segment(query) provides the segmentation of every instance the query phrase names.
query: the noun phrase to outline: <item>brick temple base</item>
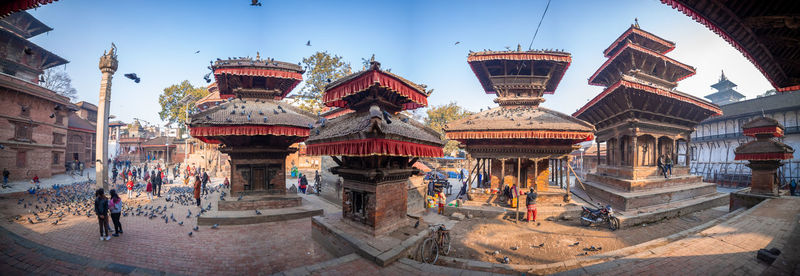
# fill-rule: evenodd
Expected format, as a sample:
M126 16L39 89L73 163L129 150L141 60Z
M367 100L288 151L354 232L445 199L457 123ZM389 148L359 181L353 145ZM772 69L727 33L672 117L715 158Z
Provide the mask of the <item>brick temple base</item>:
M344 220L355 222L351 225L362 226L367 231L376 236L391 232L396 229L402 226L407 222L406 218L407 214L407 200L408 194L406 180L376 184L359 182L345 179L343 186L342 210Z
M286 170L285 161L287 153L270 153L270 154L254 152L235 152L229 153L231 160L230 182L231 184L231 196L237 196L241 194L263 194L284 195L287 193L285 184Z

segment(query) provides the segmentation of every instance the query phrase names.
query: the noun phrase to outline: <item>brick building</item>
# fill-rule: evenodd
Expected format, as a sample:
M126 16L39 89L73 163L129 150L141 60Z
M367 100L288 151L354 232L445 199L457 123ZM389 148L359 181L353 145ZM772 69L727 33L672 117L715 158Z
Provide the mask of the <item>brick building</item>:
M86 167L93 167L97 158L95 158L96 152L95 146L96 144L96 133L97 107L93 104L82 101L77 103L78 110L68 116L67 144L65 160L65 165L68 165L77 160L85 164Z
M69 102L69 98L62 96L37 84L44 70L56 66L66 64L68 61L27 40L52 29L36 19L25 11L14 13L0 19L0 107L0 146L0 167L8 169L11 173L11 180L27 179L37 176L45 178L65 171L64 163L66 151L66 139L68 131L68 117L74 111L78 110L77 106Z

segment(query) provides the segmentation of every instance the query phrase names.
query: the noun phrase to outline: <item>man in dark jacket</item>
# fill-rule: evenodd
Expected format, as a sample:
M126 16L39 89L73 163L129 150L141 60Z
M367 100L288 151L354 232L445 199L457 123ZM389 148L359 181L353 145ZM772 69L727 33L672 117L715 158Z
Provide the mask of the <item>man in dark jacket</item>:
M159 197L160 197L161 183L161 179L160 174L159 172L154 170L151 173L153 192L153 194Z
M208 193L207 185L209 181L209 177L205 169L203 169L202 176L202 191L203 195L207 195Z
M536 200L538 196L538 194L533 190L535 189L531 188L529 193L528 193L526 198L527 212L527 218L528 222L532 222L531 221L535 222L536 220L537 209L536 208Z
M108 213L108 200L104 194L104 190L101 188L96 191L96 198L94 204L94 210L98 218L99 227L101 236L99 240L109 240L110 238L109 232L110 228L108 221L109 220Z

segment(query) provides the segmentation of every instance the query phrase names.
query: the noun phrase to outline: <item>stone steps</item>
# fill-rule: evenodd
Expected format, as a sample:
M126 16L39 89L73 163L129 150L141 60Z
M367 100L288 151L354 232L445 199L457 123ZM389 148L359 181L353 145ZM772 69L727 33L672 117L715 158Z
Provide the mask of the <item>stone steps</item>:
M686 174L682 175L673 175L668 178L664 178L663 176L658 176L635 179L627 179L608 175L588 174L585 181L589 182L602 183L606 185L625 192L632 192L645 191L678 186L701 182L703 178L700 176Z
M587 193L605 203L610 205L615 208L622 211L638 208L668 203L716 193L716 185L712 183L698 182L644 191L626 192L605 184L591 181L584 182Z
M271 209L260 209L261 215L256 214L254 210L244 211L212 211L202 214L197 220L197 225L212 225L216 224L223 225L239 225L291 220L322 215L323 215L323 209L312 205L305 200L301 206L287 208Z

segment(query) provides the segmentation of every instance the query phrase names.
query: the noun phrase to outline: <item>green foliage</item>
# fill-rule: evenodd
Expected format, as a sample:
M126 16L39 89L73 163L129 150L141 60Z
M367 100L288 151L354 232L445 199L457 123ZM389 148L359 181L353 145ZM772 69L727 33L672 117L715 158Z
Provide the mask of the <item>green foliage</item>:
M178 84L172 85L164 89L162 94L159 97L159 103L162 109L159 113L160 118L171 123L179 123L186 122L187 119L186 114L187 106L190 110L195 108L194 103L201 98L209 94L208 90L204 87L195 87L187 80L185 80ZM192 95L193 99L187 103L181 103L181 100L187 95ZM178 124L182 126L184 124Z
M451 102L447 104L435 106L431 106L427 111L427 117L424 121L425 125L435 130L444 136L444 128L449 123L469 116L475 114L461 107L455 102ZM445 155L449 155L453 152L457 150L458 142L454 141L448 140L444 148Z
M322 95L326 85L351 73L351 68L349 63L343 61L342 56L332 55L327 52L318 52L308 57L303 59L302 62L305 66L306 70L305 75L305 84L298 94L299 98L299 106L300 108L313 113L320 111L324 106L322 102Z

